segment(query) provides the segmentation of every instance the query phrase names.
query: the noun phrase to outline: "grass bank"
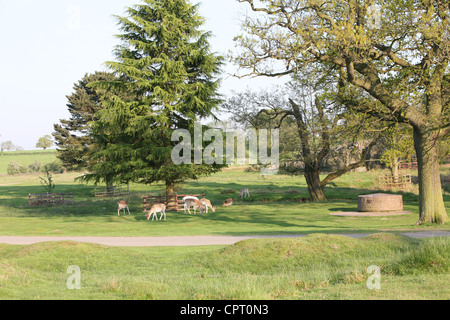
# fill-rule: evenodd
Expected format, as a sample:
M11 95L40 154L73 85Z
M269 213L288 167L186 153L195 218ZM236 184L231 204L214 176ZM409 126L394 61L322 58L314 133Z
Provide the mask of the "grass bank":
M449 271L450 238L438 238L416 240L392 234L377 234L359 240L335 235L316 234L297 239L268 239L246 240L230 246L167 248L119 248L73 242L44 243L27 246L0 245L0 299L126 299L172 299L176 300L195 299L262 299L448 299L450 295L448 284L450 279ZM79 266L81 273L81 290L71 290L67 289L67 268L72 265ZM371 264L381 268L380 289L369 290L367 282L372 274L366 270Z

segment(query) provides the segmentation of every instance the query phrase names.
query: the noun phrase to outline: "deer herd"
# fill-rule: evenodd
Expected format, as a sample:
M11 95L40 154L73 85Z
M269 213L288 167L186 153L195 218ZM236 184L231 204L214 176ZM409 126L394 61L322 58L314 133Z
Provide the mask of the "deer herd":
M190 210L192 208L195 215L198 208L200 214L204 213L208 213L208 207L215 213L216 209L211 203L209 199L203 198L199 199L195 196L186 196L183 198L184 206L184 212L186 215L186 211L190 214L192 214ZM164 216L164 220L166 220L166 205L162 203L159 203L152 206L145 216L149 221L152 216L152 221L156 218L157 221L158 219L157 213L160 213L160 221ZM123 210L124 214L126 213L125 208L130 216L130 212L128 202L123 200L117 202L118 206L118 216L120 216L120 210ZM240 190L240 198L243 199L246 197L250 197L249 188L244 188ZM222 206L229 206L233 205L233 200L234 199L230 198L225 200Z

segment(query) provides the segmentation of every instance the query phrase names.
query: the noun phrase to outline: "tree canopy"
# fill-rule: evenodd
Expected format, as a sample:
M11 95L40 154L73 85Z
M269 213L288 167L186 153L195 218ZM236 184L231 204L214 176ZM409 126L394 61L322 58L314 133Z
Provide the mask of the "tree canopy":
M45 150L48 148L52 147L54 144L52 137L49 135L44 135L43 137L39 138L38 142L36 144L36 148L41 148Z
M418 223L427 222L445 223L448 219L444 205L439 173L437 144L439 140L450 132L450 93L449 82L450 34L449 30L450 10L448 2L440 0L409 0L405 1L389 0L259 0L238 0L249 5L252 10L258 14L258 18L247 18L243 25L244 34L235 39L243 50L235 60L248 74L273 77L292 74L306 65L330 66L340 73L340 98L353 110L373 115L392 122L405 122L413 127L415 147L419 165L420 215Z
M100 81L113 81L117 79L112 73L106 72L96 72L92 74L86 74L82 79L75 83L73 88L74 92L67 97L68 102L67 107L70 114L70 119L61 119L59 124L54 124L54 130L53 135L58 152L57 156L62 162L65 168L75 171L88 170L95 163L91 157L96 147L95 141L91 135L92 131L92 122L96 120L95 114L102 108L101 102L106 100L112 97L112 93L98 88L93 88L87 85L93 82Z
M210 33L199 30L205 20L198 15L198 7L183 0L145 0L143 4L128 8L128 17L116 17L123 33L116 36L122 42L115 50L117 61L107 62L108 67L121 79L112 81L96 81L92 86L108 90L127 92L134 97L132 101L127 101L116 95L101 103L103 108L97 112L98 118L93 125L91 133L100 147L93 156L98 163L92 167L93 172L85 176L86 180L100 181L106 175L112 175L115 181L124 182L132 181L147 184L159 181L165 181L167 194L173 193L175 183L217 171L221 166L197 165L193 164L174 165L171 159L171 153L174 143L170 140L174 130L181 128L193 132L195 122L203 118L214 116L213 112L221 100L217 92L219 84L218 76L223 59L211 52L208 40Z

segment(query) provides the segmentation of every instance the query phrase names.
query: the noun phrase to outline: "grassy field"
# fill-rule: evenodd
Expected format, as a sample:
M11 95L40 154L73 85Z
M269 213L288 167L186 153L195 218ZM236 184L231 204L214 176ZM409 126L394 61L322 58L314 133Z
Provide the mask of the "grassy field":
M0 299L326 299L448 299L450 241L446 238L416 240L400 236L398 232L430 230L450 230L449 224L415 226L418 216L417 185L399 193L403 195L405 209L414 213L403 216L375 217L338 217L329 214L338 211L357 211L357 195L378 192L375 179L386 172L351 173L336 180L326 188L327 201L319 203L300 203L300 198L309 197L304 178L280 175L263 178L257 173L246 172L241 168L229 168L223 172L178 186L180 193L205 193L217 208L216 212L200 215L186 215L181 212L167 212L167 221L147 221L144 215L141 195L163 192L163 185L144 186L132 184L130 188L133 194L128 197L132 214L118 217L115 199L98 199L93 197L94 186L73 182L78 173L55 174L56 192L74 192L75 204L50 208L30 207L27 201L29 193L43 192L38 173L14 176L0 175L0 235L97 236L241 235L252 234L310 234L301 239L263 239L243 241L231 246L144 248L119 248L72 242L53 242L26 246L0 245ZM82 290L67 290L67 268L71 265L79 265L82 275ZM371 265L377 265L382 269L381 290L369 290L366 285L369 275L366 268ZM376 233L360 240L336 235L345 233ZM250 188L251 198L239 200L237 191L244 186ZM221 202L232 196L236 203L231 207L220 207ZM444 198L448 213L450 208L450 195L446 192ZM442 168L442 175L450 176L450 168Z
M52 149L47 150L35 151L11 151L9 152L5 151L3 156L0 155L0 176L7 174L7 167L11 162L15 162L20 164L26 167L32 163L36 161L40 162L43 165L50 163L56 160L56 150Z
M355 239L332 235L317 234L298 239L264 239L243 241L231 246L146 248L119 248L72 242L43 243L27 246L0 245L0 299L49 299L99 299L103 300L130 299L208 300L225 299L251 300L296 299L444 299L450 298L449 279L450 238L438 238L415 240L396 235L378 234L361 239ZM80 290L69 290L66 283L70 275L66 270L71 264L80 267L81 285ZM372 275L367 269L371 264L381 267L380 288L371 290L367 285Z
M303 177L277 176L269 176L263 180L258 173L249 173L242 170L229 170L199 180L186 183L180 187L180 193L205 193L214 205L218 206L216 212L203 215L186 215L181 212L167 212L167 221L147 221L144 215L141 195L162 192L163 186L130 185L132 193L128 198L132 215L117 216L115 199L97 199L93 197L94 187L76 183L73 179L79 174L64 174L54 175L56 186L55 192L74 192L75 205L49 207L30 207L27 200L29 193L39 193L43 191L38 174L31 174L19 176L0 176L0 235L109 236L146 236L268 234L307 233L345 233L432 230L450 230L449 226L432 225L414 226L418 218L418 195L414 192L403 192L405 210L413 211L410 215L383 217L342 217L329 215L333 212L357 210L357 195L376 192L374 183L376 176L384 173L378 171L367 173L352 173L335 181L331 186L326 188L326 194L329 200L321 203L299 203L299 198L308 197L306 185ZM236 191L245 186L249 187L252 196L241 201ZM224 199L234 197L236 204L231 207L220 207ZM450 210L450 196L445 194L446 207Z

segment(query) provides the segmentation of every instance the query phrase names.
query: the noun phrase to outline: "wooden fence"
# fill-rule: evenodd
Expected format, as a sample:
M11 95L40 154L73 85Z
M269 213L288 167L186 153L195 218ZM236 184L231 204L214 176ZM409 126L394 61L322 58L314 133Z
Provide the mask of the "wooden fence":
M404 187L411 184L412 180L410 175L406 175L397 177L395 177L391 175L386 175L386 176L378 178L378 182L380 186L385 187Z
M403 162L399 164L399 169L410 169L417 170L418 168L418 163L416 162Z
M174 196L167 199L166 195L153 195L143 196L144 206L144 212L148 212L154 204L163 203L167 206L166 210L171 211L184 211L184 203L183 198L186 196L194 196L200 199L205 197L205 194L198 194L180 195L175 192Z
M47 193L43 194L29 194L29 199L28 201L29 205L36 206L49 206L54 205L73 204L74 202L73 197L73 193Z
M128 184L126 185L111 186L109 187L95 188L95 197L111 197L129 195L130 191L129 190L129 186Z

